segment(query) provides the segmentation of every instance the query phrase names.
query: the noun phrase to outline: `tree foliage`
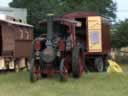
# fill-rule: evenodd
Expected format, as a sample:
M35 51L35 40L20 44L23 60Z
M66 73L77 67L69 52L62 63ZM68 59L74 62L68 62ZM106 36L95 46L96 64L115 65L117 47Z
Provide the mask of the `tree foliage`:
M79 11L79 10L83 11L87 11L88 12L89 11L98 13L100 15L104 16L108 18L113 19L117 16L115 15L116 9L116 3L111 0L75 0L75 3L74 0L63 0L64 2L64 6L62 7L66 10L64 11L70 11L68 12L73 11L77 11L75 10Z
M123 21L120 21L114 25L114 29L111 36L112 36L111 39L112 39L111 42L113 47L115 48L119 48L128 46L128 19L127 19Z
M89 11L98 13L98 14L108 18L111 19L115 19L116 15L115 13L116 11L116 3L111 0L13 0L10 4L11 7L18 8L27 8L28 10L28 23L29 23L35 26L36 32L39 28L40 29L38 25L38 22L43 19L46 18L46 14L49 13L54 13L55 15L59 15L67 12L78 11L85 11L89 12Z

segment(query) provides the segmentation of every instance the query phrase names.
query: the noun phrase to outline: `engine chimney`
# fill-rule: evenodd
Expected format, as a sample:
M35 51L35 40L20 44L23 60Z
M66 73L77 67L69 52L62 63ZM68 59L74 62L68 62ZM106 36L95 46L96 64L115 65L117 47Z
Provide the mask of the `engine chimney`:
M47 38L48 40L52 40L53 38L53 18L54 14L48 14L47 17L48 15L47 24L47 29L48 33L47 34Z

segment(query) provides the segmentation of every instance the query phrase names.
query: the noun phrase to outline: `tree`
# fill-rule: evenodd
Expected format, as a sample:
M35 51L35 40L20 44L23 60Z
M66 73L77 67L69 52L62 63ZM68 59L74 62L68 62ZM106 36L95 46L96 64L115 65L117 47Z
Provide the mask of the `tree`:
M75 3L74 0L63 0L64 4L62 5L65 6L65 11L70 11L68 12L73 11L79 10L77 11L81 10L82 11L88 11L86 12L90 11L98 13L98 14L108 18L111 19L115 19L116 17L116 2L113 2L113 0L92 0L94 1L90 0L75 0Z
M35 33L38 33L40 30L39 29L41 28L38 26L38 22L45 18L46 18L46 14L49 13L54 13L55 15L59 15L67 12L78 11L92 11L98 13L98 14L108 18L111 19L115 19L116 17L116 13L115 15L116 9L116 3L111 0L92 0L94 1L90 0L13 0L10 4L11 7L18 8L27 8L28 10L28 23L29 23L35 26L35 31L39 30L39 31Z
M114 25L114 29L111 35L112 37L111 36L111 41L112 47L117 48L125 47L128 46L128 19L127 19L123 21L120 21Z

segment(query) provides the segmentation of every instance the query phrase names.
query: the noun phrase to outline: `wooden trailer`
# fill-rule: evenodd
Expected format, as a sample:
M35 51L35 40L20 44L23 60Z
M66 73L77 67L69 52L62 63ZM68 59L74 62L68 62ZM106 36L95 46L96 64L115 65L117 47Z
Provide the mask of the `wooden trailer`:
M91 71L98 71L100 72L105 70L105 68L107 56L110 51L110 24L109 20L101 16L99 16L95 13L79 12L72 12L74 13L69 13L65 14L59 18L74 20L81 22L81 25L76 27L75 24L73 27L71 24L65 23L68 27L69 28L68 30L69 32L73 32L75 33L73 37L73 39L74 39L80 42L82 48L84 49L85 59L86 64L85 64L87 68L86 70L89 69Z
M21 68L25 67L26 61L27 63L30 56L31 52L31 43L33 39L33 26L28 24L20 23L22 22L17 22L9 20L6 20L0 19L0 70L13 69L15 69L17 66Z

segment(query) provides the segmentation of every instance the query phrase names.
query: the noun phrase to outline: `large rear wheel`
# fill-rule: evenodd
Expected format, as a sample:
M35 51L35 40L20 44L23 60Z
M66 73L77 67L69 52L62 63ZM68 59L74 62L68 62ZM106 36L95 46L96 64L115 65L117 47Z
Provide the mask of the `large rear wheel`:
M81 51L79 47L75 47L73 50L72 55L72 71L73 77L77 78L81 77L84 70L84 55L82 49Z

